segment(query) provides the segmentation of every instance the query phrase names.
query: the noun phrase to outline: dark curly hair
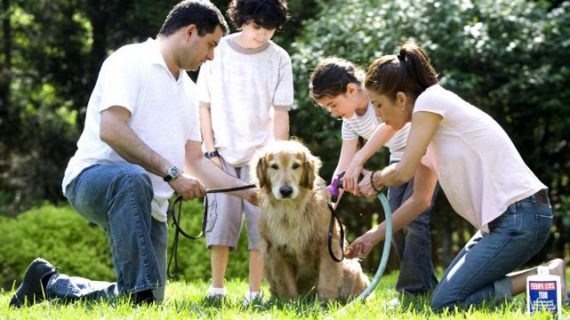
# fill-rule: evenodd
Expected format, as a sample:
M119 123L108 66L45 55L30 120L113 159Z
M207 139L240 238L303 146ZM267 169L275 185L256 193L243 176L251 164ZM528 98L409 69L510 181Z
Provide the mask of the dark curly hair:
M202 37L206 34L214 32L216 27L220 26L224 34L228 33L229 29L226 21L219 9L207 0L186 0L180 2L174 6L167 16L159 32L159 36L168 36L174 33L181 28L185 27L192 24L196 25L198 31L198 35Z
M232 23L237 29L241 29L243 25L252 22L266 29L281 29L288 19L288 10L286 0L232 0L227 11L227 15Z

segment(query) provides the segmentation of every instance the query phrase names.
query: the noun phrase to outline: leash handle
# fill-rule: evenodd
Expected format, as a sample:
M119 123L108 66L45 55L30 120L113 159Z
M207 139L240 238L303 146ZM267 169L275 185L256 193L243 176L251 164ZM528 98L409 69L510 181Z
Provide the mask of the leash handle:
M190 235L184 231L180 225L180 222L182 210L182 197L178 196L173 203L172 208L168 208L168 213L172 216L173 226L177 232L181 234L185 237L194 240L196 240L202 237L206 226L207 220L207 206L205 207L204 216L202 227L200 233L196 236ZM178 206L178 210L176 210L176 206Z
M242 186L225 188L207 189L204 198L204 210L201 230L197 236L192 236L183 230L180 224L182 212L182 197L178 196L172 204L167 211L167 215L172 216L172 224L175 229L173 244L167 266L167 276L170 278L176 278L178 274L178 259L177 254L180 235L192 240L197 240L203 236L206 231L208 212L208 203L207 194L221 193L230 192L248 189L257 187L255 184L250 184ZM172 262L174 262L174 268L171 273Z
M344 228L340 219L336 214L335 210L331 203L327 203L331 213L331 216L329 226L327 243L328 245L329 254L334 261L338 263L342 262L344 258L344 243L345 237L344 232ZM337 222L340 228L340 235L339 244L341 251L341 256L339 259L334 253L332 247L333 236L334 226L335 222Z
M177 278L178 274L178 247L180 234L189 239L196 240L202 237L205 231L206 226L207 222L207 200L205 199L206 203L201 231L197 236L190 235L184 231L180 225L180 221L182 213L182 197L178 196L169 208L167 212L168 215L172 216L172 224L175 229L174 235L173 244L167 266L167 276L170 278ZM174 260L174 268L171 272L171 267Z
M181 214L182 210L182 197L178 196L173 203L169 208L167 213L171 215L173 221L173 225L176 231L181 234L185 237L192 240L196 240L200 238L204 235L207 224L207 215L208 209L207 194L220 193L236 191L248 189L257 187L253 183L248 185L234 187L224 188L208 189L204 198L204 213L202 227L200 233L196 236L190 235L184 231L180 225ZM178 204L178 211L176 211L176 207Z

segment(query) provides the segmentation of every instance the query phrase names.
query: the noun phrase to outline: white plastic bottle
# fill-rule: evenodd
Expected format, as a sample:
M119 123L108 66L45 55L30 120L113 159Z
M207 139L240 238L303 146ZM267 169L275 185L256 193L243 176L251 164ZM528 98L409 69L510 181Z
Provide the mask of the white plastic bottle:
M537 275L527 277L527 311L532 314L542 311L548 311L559 318L561 318L561 311L562 307L561 300L561 294L560 277L555 275L550 275L548 268L539 266Z

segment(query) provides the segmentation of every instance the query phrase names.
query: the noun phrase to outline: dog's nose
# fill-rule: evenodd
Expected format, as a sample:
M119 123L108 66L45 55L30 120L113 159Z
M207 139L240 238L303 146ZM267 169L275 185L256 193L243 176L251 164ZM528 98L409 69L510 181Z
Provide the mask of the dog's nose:
M288 198L292 195L293 191L293 188L290 186L281 186L279 189L280 194L284 197L282 198Z

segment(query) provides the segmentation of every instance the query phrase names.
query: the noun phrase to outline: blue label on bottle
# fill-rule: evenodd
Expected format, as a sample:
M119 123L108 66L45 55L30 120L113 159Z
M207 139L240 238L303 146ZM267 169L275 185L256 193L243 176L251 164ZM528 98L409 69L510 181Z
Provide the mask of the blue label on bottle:
M554 281L528 281L529 291L529 311L532 313L543 311L548 311L554 314L557 314L559 306L557 304L557 283Z

